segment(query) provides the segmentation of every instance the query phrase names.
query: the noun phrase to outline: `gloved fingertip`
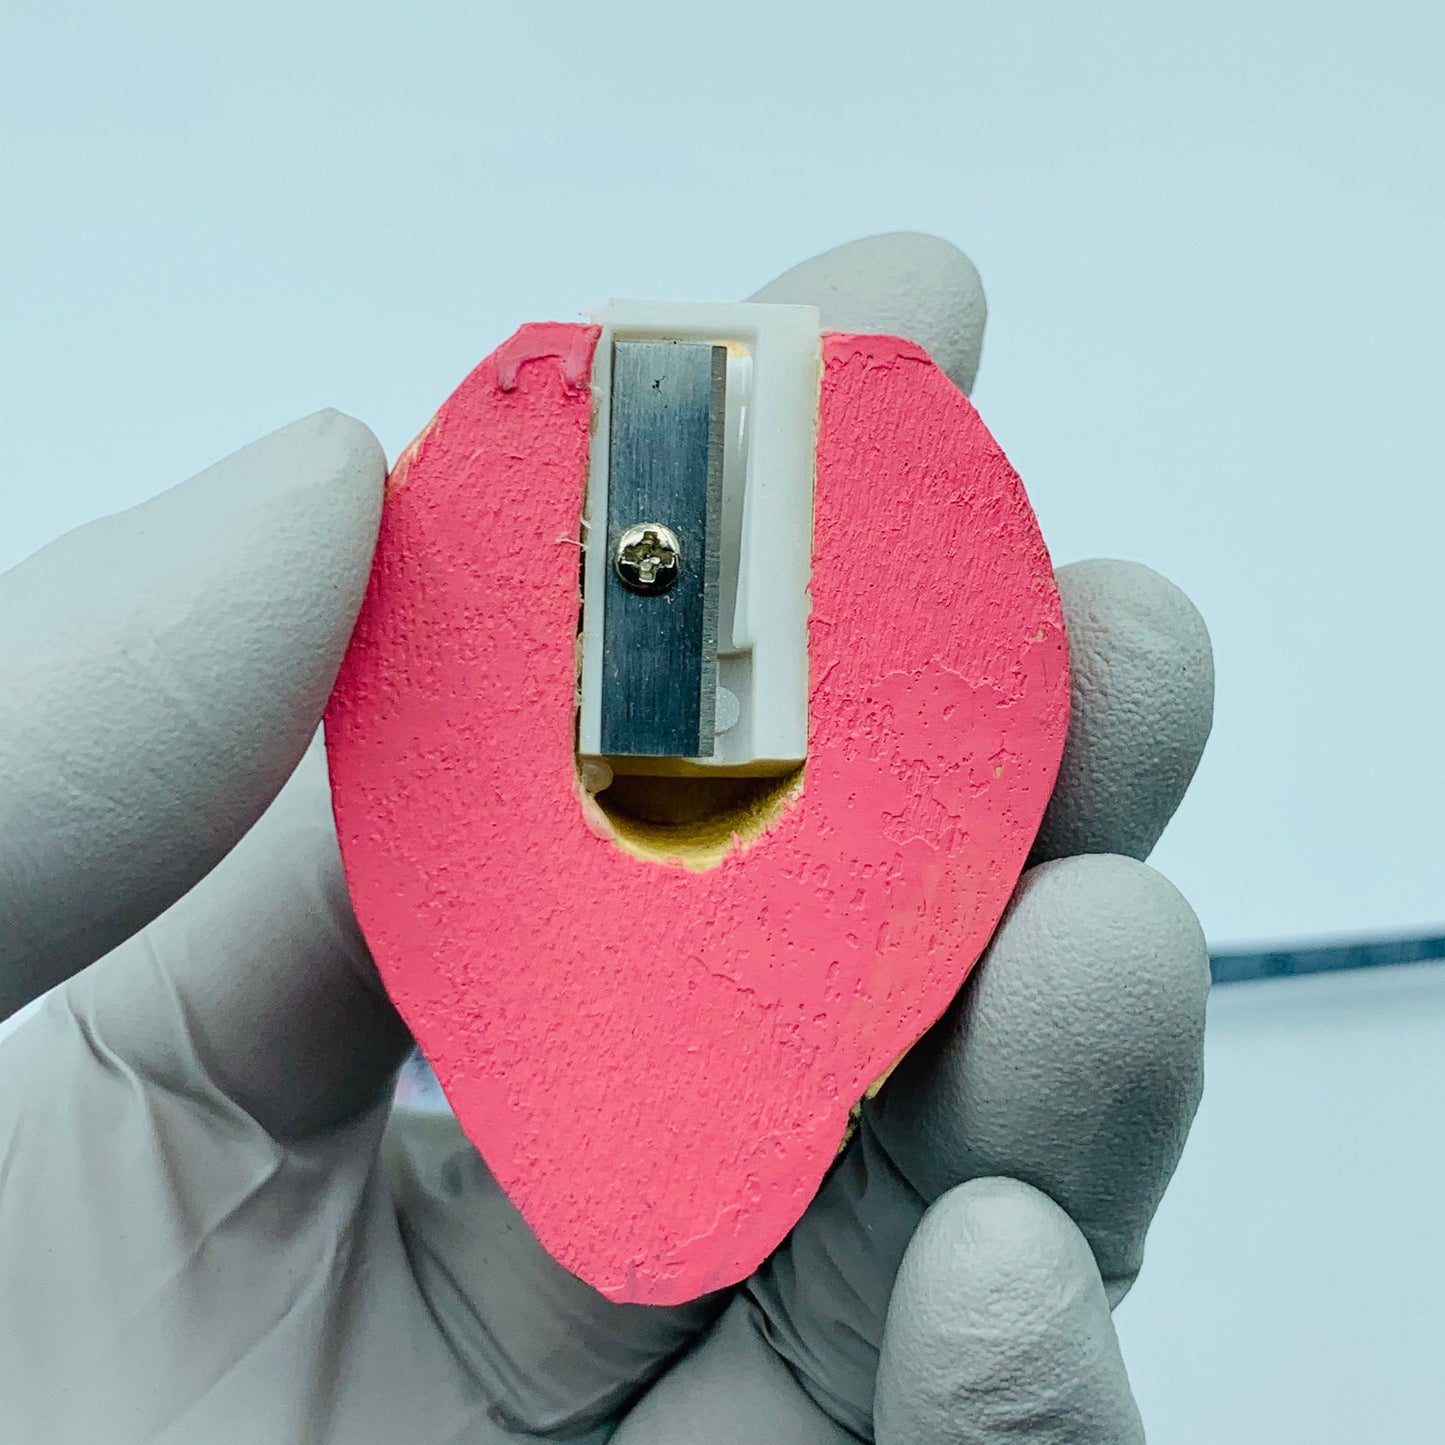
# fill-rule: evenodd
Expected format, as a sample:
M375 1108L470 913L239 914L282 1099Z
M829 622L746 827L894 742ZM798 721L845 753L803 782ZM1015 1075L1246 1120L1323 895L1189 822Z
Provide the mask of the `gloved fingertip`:
M1058 778L1031 855L1034 862L1085 853L1113 853L1146 859L1179 806L1203 754L1212 726L1214 691L1213 653L1206 625L1190 599L1168 579L1136 562L1095 558L1063 566L1056 572L1070 647L1072 708L1067 740Z
M1023 1438L1052 1445L1098 1440L1127 1445L1144 1440L1100 1279L1087 1243L1068 1217L1044 1195L1017 1180L990 1177L962 1185L939 1199L924 1218L905 1256L888 1313L875 1398L875 1432L879 1445L938 1445L964 1439L984 1445Z
M902 336L924 347L942 370L965 394L971 391L979 364L987 313L984 289L976 266L958 247L940 237L916 232L893 232L862 238L826 251L790 269L749 298L753 301L816 305L825 330Z

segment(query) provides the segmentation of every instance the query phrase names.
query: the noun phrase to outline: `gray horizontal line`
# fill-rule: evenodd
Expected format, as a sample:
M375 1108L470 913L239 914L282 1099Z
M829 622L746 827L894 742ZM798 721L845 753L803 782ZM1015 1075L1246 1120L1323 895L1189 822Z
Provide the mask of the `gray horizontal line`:
M1355 941L1340 944L1259 951L1219 951L1211 954L1211 971L1214 984L1230 983L1397 965L1425 961L1445 960L1445 933L1409 937Z

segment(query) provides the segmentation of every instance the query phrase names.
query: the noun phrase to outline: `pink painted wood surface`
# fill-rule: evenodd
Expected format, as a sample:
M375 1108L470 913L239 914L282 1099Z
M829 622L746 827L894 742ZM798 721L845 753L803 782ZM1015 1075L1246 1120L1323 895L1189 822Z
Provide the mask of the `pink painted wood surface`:
M987 941L1020 871L1055 778L1067 724L1068 664L1060 610L1048 556L1018 478L970 404L915 345L895 338L829 335L824 344L810 640L810 751L802 794L768 834L706 873L637 860L588 826L579 802L573 756L579 517L587 468L591 327L528 325L471 373L392 472L370 589L326 718L334 803L350 891L387 988L433 1064L463 1126L545 1247L612 1300L670 1304L737 1281L755 1268L801 1215L834 1155L851 1104L944 1010Z

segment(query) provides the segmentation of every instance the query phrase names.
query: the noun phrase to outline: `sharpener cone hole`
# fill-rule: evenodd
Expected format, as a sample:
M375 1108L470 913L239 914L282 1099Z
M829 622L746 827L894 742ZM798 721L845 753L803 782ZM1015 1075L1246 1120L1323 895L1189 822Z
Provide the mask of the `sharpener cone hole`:
M775 777L714 777L617 774L602 786L596 786L603 770L612 773L606 762L589 758L578 765L581 804L592 826L612 839L623 851L646 861L684 866L699 871L715 867L737 848L749 846L776 824L803 790L804 766Z

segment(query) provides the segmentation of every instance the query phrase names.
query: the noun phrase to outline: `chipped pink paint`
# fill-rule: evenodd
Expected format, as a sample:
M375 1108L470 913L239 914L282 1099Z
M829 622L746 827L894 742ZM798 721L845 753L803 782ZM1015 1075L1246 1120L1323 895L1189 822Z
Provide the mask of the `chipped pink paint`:
M1055 778L1067 724L1069 667L1050 561L1018 478L969 403L916 346L890 337L824 337L810 638L810 752L802 795L764 838L705 873L635 860L585 824L575 784L573 711L579 517L587 468L592 327L526 326L465 380L392 474L369 592L326 718L334 803L351 895L388 990L431 1060L466 1131L549 1252L612 1299L665 1305L742 1279L777 1245L808 1204L832 1158L852 1102L943 1011L986 943L1020 871Z

